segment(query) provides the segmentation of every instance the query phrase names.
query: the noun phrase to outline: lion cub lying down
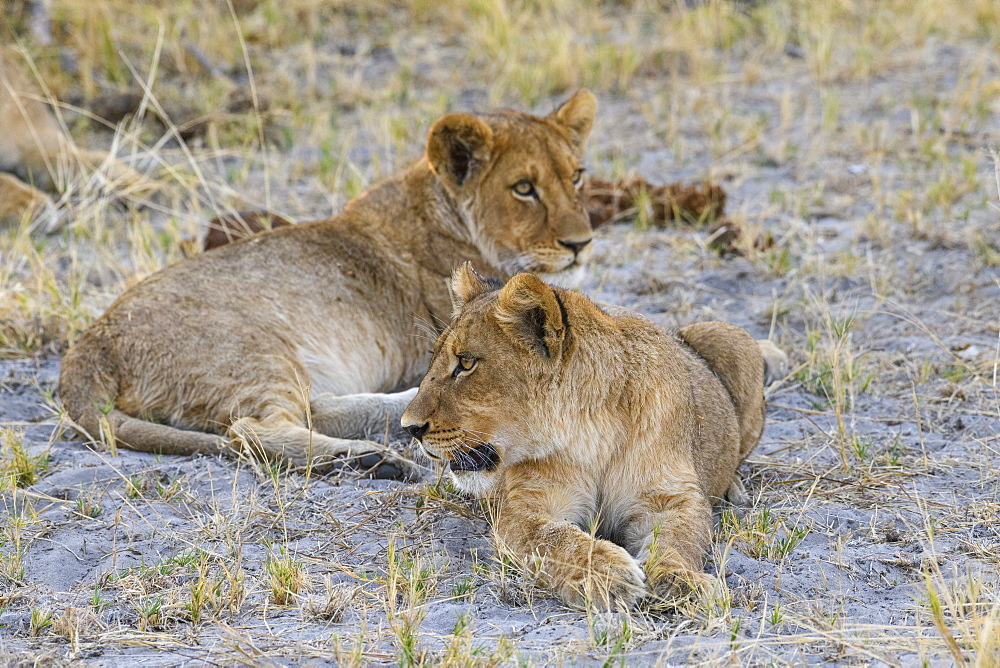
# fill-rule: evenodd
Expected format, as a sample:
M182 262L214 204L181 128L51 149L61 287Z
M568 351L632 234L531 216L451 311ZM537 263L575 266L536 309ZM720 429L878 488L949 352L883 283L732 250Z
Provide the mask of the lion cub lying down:
M504 546L536 568L539 579L569 605L630 606L646 595L668 598L689 594L709 578L701 570L712 540L712 502L724 496L738 497L743 491L735 470L758 442L764 423L764 361L760 347L744 329L718 321L693 324L672 335L624 309L612 316L578 293L549 287L533 274L520 273L505 283L480 277L467 262L452 275L455 317L436 342L430 368L400 422L433 459L449 463L458 489L494 501L494 532Z

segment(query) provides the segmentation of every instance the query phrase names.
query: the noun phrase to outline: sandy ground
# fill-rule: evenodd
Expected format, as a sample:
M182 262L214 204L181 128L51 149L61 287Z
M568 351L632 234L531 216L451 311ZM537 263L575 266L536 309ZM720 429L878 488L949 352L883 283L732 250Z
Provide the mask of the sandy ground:
M600 95L602 109L590 154L592 172L611 172L621 164L655 182L711 176L728 188L730 212L754 234L772 234L774 249L721 259L703 247L704 234L689 230L640 230L626 223L602 229L584 292L598 299L630 306L668 328L703 319L726 319L779 343L792 357L794 371L771 390L765 437L742 471L753 502L717 510L718 537L706 570L720 577L713 600L669 612L598 615L567 611L494 557L482 507L448 493L429 469L412 482L310 477L231 460L98 452L60 435L45 396L53 391L60 361L50 356L0 362L0 425L14 428L35 453L47 452L50 462L37 484L2 496L8 527L1 549L8 564L19 556L24 573L5 571L0 602L0 649L6 661L81 661L98 665L172 665L198 662L299 664L443 661L595 664L770 663L918 664L953 661L931 610L938 597L949 633L979 629L997 595L1000 558L1000 402L996 374L1000 320L999 220L993 167L983 146L997 145L1000 108L986 108L970 124L927 128L915 121L914 88L946 97L964 82L960 72L976 54L974 46L929 43L914 64L862 82L833 83L841 104L835 127L822 129L822 91L794 58L772 65L779 74L766 80L693 87L688 94L705 99L705 117L722 110L762 121L762 138L723 137L713 150L702 116L683 115L674 131L683 141L665 146L653 76L627 95ZM941 207L907 218L906 203L920 200L963 160L971 161L972 187ZM302 587L283 604L276 603L268 563L299 568ZM928 141L945 154L937 163L920 157ZM959 637L962 651L970 651L972 635ZM472 86L458 100L481 98ZM295 202L324 196L296 193ZM300 153L276 160L308 160Z

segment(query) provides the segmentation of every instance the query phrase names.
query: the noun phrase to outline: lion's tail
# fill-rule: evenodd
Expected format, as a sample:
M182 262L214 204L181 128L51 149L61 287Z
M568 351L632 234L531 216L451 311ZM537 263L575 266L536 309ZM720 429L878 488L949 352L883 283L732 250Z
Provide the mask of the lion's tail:
M113 441L117 445L133 450L153 453L186 455L199 453L216 454L229 443L223 437L203 432L185 430L132 417L114 407L120 384L114 373L108 368L107 357L101 346L88 345L87 341L80 341L62 360L58 388L59 397L78 432L85 438L92 441Z
M742 328L724 322L703 322L688 326L677 332L678 336L701 356L721 381L731 398L735 407L740 430L740 462L744 459L757 444L763 431L764 423L765 405L763 392L764 386L765 364L759 344Z

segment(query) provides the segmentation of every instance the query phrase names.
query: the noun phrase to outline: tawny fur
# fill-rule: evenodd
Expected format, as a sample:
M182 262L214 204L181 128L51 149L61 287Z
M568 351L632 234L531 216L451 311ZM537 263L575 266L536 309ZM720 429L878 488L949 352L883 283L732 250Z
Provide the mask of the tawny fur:
M546 118L506 110L485 115L453 114L438 120L429 131L426 156L402 173L374 187L329 220L284 227L192 257L160 271L126 292L79 339L62 361L58 393L71 418L93 439L110 430L119 444L140 450L170 453L214 452L227 447L250 447L300 463L385 451L369 438L381 438L388 420L394 429L427 363L429 342L452 312L446 279L465 259L501 276L528 269L562 277L575 273L589 257L589 245L576 253L565 244L585 244L592 235L579 187L579 169L597 103L589 92L583 90ZM534 184L539 198L516 197L511 186L525 179Z
M0 174L0 225L16 222L52 202L43 191L58 188L79 172L80 168L101 171L113 191L120 192L127 188L156 188L154 184L103 151L80 150L66 135L45 101L46 97L35 80L26 70L13 51L0 46L0 171L12 174Z
M630 606L649 593L666 599L686 595L706 580L702 566L712 540L712 503L740 487L735 470L757 444L764 425L764 363L760 345L739 327L719 322L697 323L670 335L643 317L617 309L609 314L578 293L549 287L534 275L520 273L504 285L479 278L467 264L452 278L457 311L453 322L437 341L429 370L402 419L402 425L421 437L426 453L455 467L456 458L492 447L499 463L480 471L452 471L457 488L490 499L497 541L538 572L539 579L569 605Z

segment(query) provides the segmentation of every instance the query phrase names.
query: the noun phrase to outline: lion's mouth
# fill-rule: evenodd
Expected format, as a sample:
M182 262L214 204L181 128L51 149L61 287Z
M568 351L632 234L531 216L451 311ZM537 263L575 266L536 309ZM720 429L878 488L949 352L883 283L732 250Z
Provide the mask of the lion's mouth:
M491 470L496 467L499 462L499 455L492 444L486 443L475 447L467 451L458 451L450 463L452 472L465 471L478 471Z
M561 259L554 261L537 260L526 264L521 270L538 274L558 274L575 270L587 263L575 257L565 259Z

